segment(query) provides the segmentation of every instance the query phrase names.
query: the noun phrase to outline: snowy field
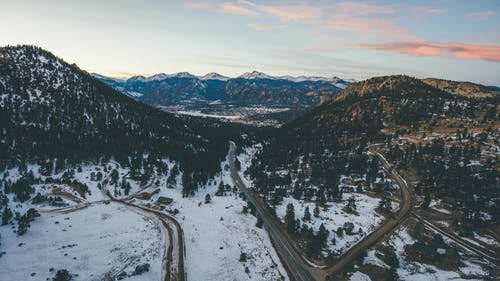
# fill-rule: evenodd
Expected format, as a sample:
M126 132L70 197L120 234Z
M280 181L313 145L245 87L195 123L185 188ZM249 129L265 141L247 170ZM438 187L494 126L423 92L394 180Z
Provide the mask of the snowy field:
M17 237L9 226L0 227L0 232L2 236L2 243L0 250L5 253L0 259L0 280L52 280L57 270L66 269L75 276L74 280L103 280L106 276L115 277L122 271L132 273L137 265L150 263L150 270L141 275L128 278L125 280L158 280L161 272L161 265L163 254L164 234L156 221L115 203L108 204L97 204L88 208L66 214L56 213L43 213L32 223L31 227L25 235Z
M82 165L81 169L75 169L72 178L88 186L89 192L82 196L72 186L65 184L36 184L32 197L39 192L43 195L52 196L55 189L63 191L65 195L63 200L66 210L77 210L65 214L49 212L58 208L47 203L33 204L29 201L19 204L13 200L13 194L9 192L9 206L13 212L25 213L28 208L38 209L42 216L36 218L24 236L17 237L10 226L1 226L0 252L6 252L0 259L0 280L51 280L58 269L66 269L77 276L73 280L102 280L105 275L116 275L121 269L130 274L137 265L150 263L150 270L140 276L127 277L123 280L158 280L161 275L165 236L156 219L148 217L146 213L139 213L116 203L105 204L107 191L113 194L117 188L119 198L127 197L120 188L104 184L110 177L111 170L117 169L120 182L124 176L131 187L130 194L160 190L148 200L131 199L134 204L152 206L159 196L166 196L174 199L167 209L180 211L176 216L184 231L186 243L186 268L189 281L250 280L289 280L266 231L255 226L257 219L250 214L244 214L242 210L246 203L235 193L228 191L225 196L215 196L220 180L232 186L232 181L227 170L210 184L202 188L192 197L182 198L181 172L177 177L177 183L174 189L166 188L167 175L159 176L155 173L147 183L142 185L128 177L129 170L110 160L105 171L101 165ZM4 177L14 183L19 178L18 169L10 169ZM29 165L27 169L32 171L35 177L45 181L46 177L40 175L36 165ZM102 173L101 180L92 180L91 173ZM205 194L210 194L212 202L205 204ZM242 253L246 253L246 261L239 261ZM50 177L57 179L62 177L62 172ZM175 164L165 160L170 169ZM87 205L91 207L76 209Z
M224 171L223 175L217 178L215 182L198 191L194 197L182 198L180 187L173 189L162 188L159 194L154 195L151 201L155 201L160 196L167 196L174 200L169 209L179 209L178 217L184 231L186 243L188 279L192 281L247 280L259 280L263 281L282 280L288 280L286 273L273 247L266 231L255 226L256 218L250 214L243 214L242 209L246 204L237 194L230 191L224 196L215 196L218 184L222 180L225 184L234 185L229 175L229 171ZM205 204L205 194L210 194L212 202ZM239 261L242 252L247 255L247 262ZM162 178L160 186L165 185ZM244 270L248 267L248 273Z

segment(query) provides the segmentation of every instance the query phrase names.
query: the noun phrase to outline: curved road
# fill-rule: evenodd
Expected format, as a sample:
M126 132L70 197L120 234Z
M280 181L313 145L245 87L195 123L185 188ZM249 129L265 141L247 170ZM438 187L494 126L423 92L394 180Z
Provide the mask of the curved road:
M404 220L409 216L411 211L415 204L415 197L412 189L408 184L387 161L382 154L377 151L373 146L369 147L369 151L379 158L384 168L399 185L402 195L401 206L394 218L390 218L384 222L381 226L360 241L339 257L339 259L332 265L326 268L316 268L303 262L304 260L298 250L288 241L271 215L258 201L245 185L241 179L235 167L234 162L236 158L235 154L236 146L234 142L230 142L230 149L229 153L230 159L231 176L236 186L245 194L248 199L256 208L257 212L264 222L267 230L283 263L287 269L291 279L300 281L307 280L323 280L329 276L333 276L341 272L345 267L349 265L365 250L386 238L386 235L395 229Z
M168 238L170 241L169 246L166 251L165 258L165 268L163 271L165 281L187 281L187 274L185 268L185 251L184 234L178 221L173 217L160 211L136 205L126 201L112 198L111 201L123 204L129 207L138 209L151 214L158 218L161 222L163 226L168 232ZM176 251L173 251L175 247Z
M399 185L402 197L400 208L394 218L388 218L381 226L350 248L347 252L343 253L337 261L332 266L327 269L328 274L332 276L339 273L347 266L353 263L354 260L364 251L370 248L385 239L387 234L391 232L403 222L407 218L409 217L411 211L415 204L415 200L414 189L409 186L409 185L388 162L383 155L374 148L374 146L371 146L367 149L376 156L380 161L384 169L397 183Z
M187 273L185 269L185 251L184 234L179 222L171 215L152 209L136 205L126 201L128 199L115 199L108 191L103 193L110 199L90 202L85 202L72 206L49 210L43 210L40 212L49 213L68 213L75 212L96 204L106 203L111 201L120 204L122 204L129 208L134 208L154 216L161 222L162 226L166 231L166 238L169 242L164 254L163 263L162 275L161 279L165 281L187 281Z

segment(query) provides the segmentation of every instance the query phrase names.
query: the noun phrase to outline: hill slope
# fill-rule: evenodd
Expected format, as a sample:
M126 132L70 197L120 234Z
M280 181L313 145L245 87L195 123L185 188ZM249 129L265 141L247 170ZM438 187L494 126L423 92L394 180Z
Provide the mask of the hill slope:
M202 173L196 181L200 181L219 169L219 164L227 151L227 142L221 143L200 134L197 129L172 115L135 101L110 88L74 65L70 65L48 52L36 47L28 46L0 48L0 55L0 164L0 170L6 166L28 161L43 161L47 159L56 159L65 163L73 163L84 160L95 160L112 157L119 161L128 162L129 156L146 153L179 161L183 170Z
M500 93L499 88L489 87L485 86L468 82L461 82L432 78L421 79L422 81L427 84L440 89L451 94L474 98L491 98L499 95Z
M327 193L336 188L340 175L366 174L370 162L366 153L368 144L381 143L388 159L399 164L401 169L413 180L418 183L420 194L441 199L445 196L453 197L470 210L463 214L465 222L471 223L471 212L489 212L492 216L492 222L499 219L492 202L486 206L482 203L494 199L499 193L497 185L499 167L496 162L499 119L498 96L491 98L470 98L445 92L414 78L406 76L390 76L374 78L353 84L331 101L326 102L278 131L276 136L266 145L253 162L252 172L256 188L265 194L272 194L276 185L268 182L273 179L279 182L292 182L301 188L325 188ZM471 194L475 195L476 201L470 201ZM304 178L304 171L310 175ZM476 217L475 223L480 223Z

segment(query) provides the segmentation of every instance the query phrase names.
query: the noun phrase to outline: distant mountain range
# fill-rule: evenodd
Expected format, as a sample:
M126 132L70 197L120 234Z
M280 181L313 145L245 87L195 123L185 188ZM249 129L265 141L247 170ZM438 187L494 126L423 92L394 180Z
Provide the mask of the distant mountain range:
M137 100L156 106L169 106L174 105L223 103L246 106L251 105L262 105L275 107L308 108L319 104L322 98L334 96L347 87L352 81L334 77L329 78L301 76L297 77L287 76L272 76L256 71L251 71L234 78L230 78L214 72L201 76L196 76L186 72L182 72L174 74L157 74L149 77L135 76L125 80L107 77L97 74L91 75L117 90Z

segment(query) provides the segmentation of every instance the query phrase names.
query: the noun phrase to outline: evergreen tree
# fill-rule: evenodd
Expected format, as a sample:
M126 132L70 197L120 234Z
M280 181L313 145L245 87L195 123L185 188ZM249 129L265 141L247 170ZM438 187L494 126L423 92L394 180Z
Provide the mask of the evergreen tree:
M298 183L296 183L293 191L293 195L292 195L294 199L300 200L302 196L303 191L301 187Z
M318 206L316 206L313 211L314 217L318 218L320 213L320 210Z
M221 181L218 186L218 189L215 195L218 196L223 196L225 194L225 190L223 181Z
M318 244L321 249L326 246L327 239L329 234L329 231L327 230L326 229L323 223L322 223L319 228L317 236L318 242Z
M296 225L294 207L291 203L287 205L285 217L284 219L287 230L290 234L294 234L296 231Z
M302 220L306 221L310 221L311 219L311 214L309 210L309 206L306 206Z
M16 196L16 197L20 202L24 202L30 199L30 194L32 191L30 184L27 179L23 178L22 178L12 185L11 190Z
M2 213L2 225L6 225L10 223L13 216L13 214L9 207L5 207Z
M348 213L356 213L357 206L356 205L355 197L354 196L350 196L346 204L343 209L345 211Z
M64 269L63 270L59 270L57 271L55 277L51 280L56 281L70 281L72 280L72 276L69 272L68 270Z

